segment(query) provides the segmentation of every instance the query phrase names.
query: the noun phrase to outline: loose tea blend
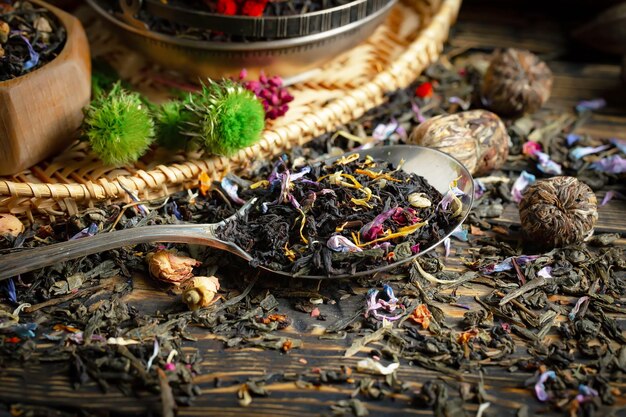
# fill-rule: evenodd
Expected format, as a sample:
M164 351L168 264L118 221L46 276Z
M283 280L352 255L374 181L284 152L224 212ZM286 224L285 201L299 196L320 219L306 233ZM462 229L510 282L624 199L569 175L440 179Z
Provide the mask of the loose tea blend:
M291 171L284 160L277 162L268 178L252 185L248 193L259 198L243 222L230 223L217 233L225 240L233 241L253 256L256 262L273 270L289 272L295 275L328 275L351 274L407 258L444 237L453 221L462 212L461 191L454 185L444 197L421 177L406 173L398 167L354 153L339 159L330 165L305 166L295 173Z
M58 54L64 45L66 36L65 29L50 12L35 6L27 1L9 1L8 4L0 4L0 82L12 79L21 76L38 68L54 59Z
M475 180L475 204L465 225L454 233L443 249L390 272L350 280L314 282L260 276L237 259L192 247L139 245L85 257L0 283L4 305L0 310L0 364L9 392L17 386L18 366L69 365L76 390L94 380L103 390L119 390L130 397L134 408L156 404L166 412L193 403L200 410L217 399L263 411L270 401L274 410L282 392L316 401L320 392L332 399L320 411L370 416L389 406L390 412L411 407L441 415L463 416L481 414L597 416L620 412L626 352L623 328L626 263L620 234L597 234L590 241L530 254L524 252L519 228L504 212L532 193L532 183L562 172L590 185L608 204L621 204L620 158L625 158L623 141L574 134L598 100L581 104L579 113L546 111L504 122L511 140L510 156L500 170ZM231 174L214 183L202 175L199 186L162 200L95 207L48 225L30 225L18 236L0 236L1 253L137 226L180 222L211 223L232 215L244 199L256 197L260 200L238 237L254 246L246 227L256 226L259 238L258 262L277 258L279 268L350 269L361 260L356 252L337 253L327 246L344 247L389 245L395 257L405 241L428 233L427 225L395 241L380 241L364 246L363 228L398 203L403 218L397 209L379 225L393 234L417 217L433 226L446 215L436 214L446 197L429 192L428 186L407 195L409 186L392 180L404 175L391 166L363 167L364 158L344 164L309 167L305 164L354 147L406 142L408 132L430 117L468 109L477 90L471 60L461 57L452 63L445 60L431 67L409 88L392 94L384 105L303 148L297 148L277 164L256 160L242 178ZM178 287L157 280L138 281L149 272L143 255L163 249L185 251L192 260L180 276L198 275ZM359 168L388 176L377 178L355 172ZM213 276L219 277L219 299L210 297L218 288ZM578 204L592 197L585 188ZM389 262L383 257L370 257L369 262ZM197 302L210 305L187 312ZM241 373L253 362L254 374ZM457 207L452 200L446 216ZM126 411L120 399L118 413ZM333 259L337 254L352 261Z

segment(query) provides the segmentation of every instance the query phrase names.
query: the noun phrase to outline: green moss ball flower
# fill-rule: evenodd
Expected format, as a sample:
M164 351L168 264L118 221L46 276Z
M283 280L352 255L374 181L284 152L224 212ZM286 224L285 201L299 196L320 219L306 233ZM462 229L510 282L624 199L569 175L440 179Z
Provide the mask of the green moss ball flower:
M185 109L187 101L171 101L165 103L160 106L155 115L156 131L159 144L170 149L181 149L185 147L189 139L183 132L187 127L187 123L192 120L192 116L190 112Z
M92 149L101 160L108 165L119 166L137 161L147 150L153 141L155 134L154 122L147 106L143 103L139 94L124 90L119 83L116 83L108 94L96 98L87 110L84 122L84 132L90 143Z
M195 124L199 133L198 138L207 152L217 155L231 156L241 149L250 146L259 140L265 125L265 112L262 104L255 95L238 84L229 80L225 80L220 83L211 82L203 88L201 95L195 98L189 107L196 116Z

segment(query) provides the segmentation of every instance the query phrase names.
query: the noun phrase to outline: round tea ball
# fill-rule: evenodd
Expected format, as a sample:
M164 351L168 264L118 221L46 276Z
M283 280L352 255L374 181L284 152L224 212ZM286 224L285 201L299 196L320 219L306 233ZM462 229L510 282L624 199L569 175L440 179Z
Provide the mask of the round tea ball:
M522 230L525 239L539 247L560 247L580 243L593 233L594 226L598 218L596 197L591 188L574 177L564 176L559 176L540 180L529 186L523 195L519 207Z
M509 48L495 53L483 78L481 88L482 99L485 106L491 110L501 115L510 116L525 113L532 113L540 109L549 98L551 93L553 78L552 73L546 64L535 55L528 51Z
M505 162L508 156L510 139L505 126L499 117L494 113L484 110L472 110L454 114L438 116L429 119L417 126L413 131L409 139L410 143L433 148L449 154L459 160L473 175L483 175L501 167Z

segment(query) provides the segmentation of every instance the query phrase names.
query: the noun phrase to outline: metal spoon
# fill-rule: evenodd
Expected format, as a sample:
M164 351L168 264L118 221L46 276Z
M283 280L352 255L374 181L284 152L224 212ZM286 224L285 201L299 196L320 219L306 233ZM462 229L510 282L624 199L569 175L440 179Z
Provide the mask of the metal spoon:
M225 224L236 220L245 214L253 204L254 199L243 205L238 212L221 222L213 224L193 224L159 225L139 227L112 232L13 253L0 257L0 281L21 274L47 266L96 253L121 247L143 243L161 242L182 243L204 245L228 251L248 261L253 260L252 256L234 243L216 238L216 230ZM371 274L389 269L410 261L433 249L444 241L466 218L471 208L474 194L474 183L471 175L460 162L448 155L437 150L416 146L394 145L350 152L341 156L358 153L362 156L369 155L375 159L386 160L397 166L403 160L402 169L407 172L414 173L423 177L442 194L448 191L450 182L457 179L457 187L466 194L462 197L463 207L462 212L447 230L443 238L409 258L373 269L350 275L317 276L313 275L297 276L301 278L320 279L353 277ZM291 273L274 270L261 266L265 270L278 274L293 277ZM331 162L340 157L325 161Z

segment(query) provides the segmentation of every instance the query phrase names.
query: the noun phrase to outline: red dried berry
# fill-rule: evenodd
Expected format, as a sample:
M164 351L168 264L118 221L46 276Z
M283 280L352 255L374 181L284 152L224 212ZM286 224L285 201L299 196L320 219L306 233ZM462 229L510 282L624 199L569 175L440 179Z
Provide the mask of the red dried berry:
M259 17L263 15L267 2L266 0L259 1L248 1L244 2L241 12L242 15L254 17Z
M415 95L420 98L427 98L432 96L433 94L433 86L431 82L425 82L421 84L415 89Z
M237 13L237 4L232 0L218 0L217 3L216 9L218 13L226 15L236 15Z

